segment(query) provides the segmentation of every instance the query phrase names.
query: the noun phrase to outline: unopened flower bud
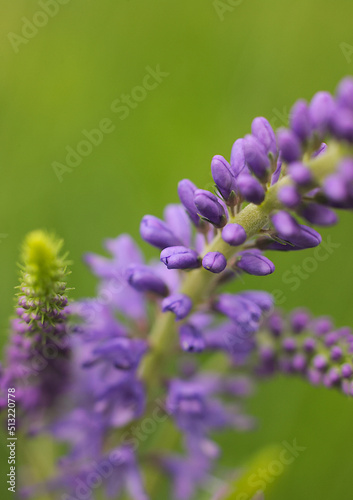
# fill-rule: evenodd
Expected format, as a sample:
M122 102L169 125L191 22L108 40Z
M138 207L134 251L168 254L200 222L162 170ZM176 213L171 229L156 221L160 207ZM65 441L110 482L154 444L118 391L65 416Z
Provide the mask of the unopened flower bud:
M181 243L180 239L172 232L165 222L154 216L150 215L145 215L142 220L140 227L140 232L141 236L145 241L154 246L161 249L171 246L180 245Z
M224 208L219 202L216 196L212 193L206 190L199 189L195 191L194 197L194 201L200 215L217 227L223 227L226 223L227 220Z
M241 258L237 261L236 266L240 269L249 274L257 276L264 276L274 273L275 267L273 263L259 252L259 253L251 251L245 251L240 253Z
M156 275L154 271L148 266L140 265L133 264L128 267L126 271L126 275L128 283L136 290L140 292L151 292L161 296L166 296L168 293L168 287L160 277Z
M265 192L263 187L259 181L256 178L249 174L244 173L239 175L237 179L237 187L240 193L246 201L259 205L264 201L265 197Z
M270 162L266 152L263 147L263 146L255 136L248 134L244 139L244 148L245 160L249 167L256 176L260 179L266 179Z
M277 134L278 143L281 155L282 160L289 163L299 160L301 156L301 146L298 138L295 133L290 130L286 129L280 129Z
M246 241L247 237L246 231L240 224L234 223L230 223L225 226L222 231L222 239L227 243L232 246L237 246L241 245Z
M197 268L201 266L201 261L196 251L183 246L174 246L172 247L168 247L162 250L160 257L160 260L166 265L168 269L192 269Z
M169 296L162 300L162 311L165 312L169 311L174 313L176 317L176 320L180 320L185 318L190 312L192 308L192 302L189 296L180 293L176 293Z
M293 132L297 135L300 140L304 142L309 138L311 134L312 128L310 117L308 103L304 100L298 100L293 106L290 113L290 125Z
M271 125L266 118L262 117L257 117L252 121L251 131L253 136L262 144L264 149L267 154L271 152L274 157L277 156L277 148L276 137Z
M225 257L222 253L218 252L209 252L203 257L202 262L202 266L207 270L213 273L220 273L226 268L227 262L226 258Z

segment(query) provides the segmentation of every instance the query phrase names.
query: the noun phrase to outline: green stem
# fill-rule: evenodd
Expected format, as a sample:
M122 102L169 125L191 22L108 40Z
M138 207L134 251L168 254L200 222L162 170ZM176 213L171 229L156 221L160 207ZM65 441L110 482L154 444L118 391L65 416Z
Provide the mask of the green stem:
M150 352L144 359L140 368L140 376L149 385L154 384L158 377L163 360L168 357L178 341L176 336L174 315L170 313L160 313L156 319L149 336ZM269 217L272 211L281 208L277 195L280 188L291 183L289 176L285 176L268 190L264 202L259 206L252 204L247 205L243 210L230 219L231 222L240 224L245 230L249 239L257 234L269 221ZM342 145L332 142L325 153L316 158L306 162L312 173L314 181L312 187L319 186L326 177L335 171L338 162L348 151ZM189 272L181 287L180 291L191 298L195 307L202 302L217 277L203 268L200 268ZM223 241L220 232L205 249L204 253L212 251L220 251L228 259L238 250Z

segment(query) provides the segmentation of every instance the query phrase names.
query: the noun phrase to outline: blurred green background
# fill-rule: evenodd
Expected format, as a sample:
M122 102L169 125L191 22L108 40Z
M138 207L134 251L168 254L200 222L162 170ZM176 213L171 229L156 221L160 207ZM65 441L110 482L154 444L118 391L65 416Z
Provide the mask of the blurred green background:
M180 178L189 177L202 188L211 182L209 165L213 154L229 155L233 140L249 132L251 120L257 115L266 116L275 127L285 124L290 106L299 97L310 98L315 91L323 89L333 91L340 78L353 72L352 0L242 1L182 0L177 2L129 0L70 0L58 7L58 12L46 21L38 12L44 10L39 1L25 0L10 2L1 1L1 30L0 129L1 153L0 214L0 281L1 345L5 342L8 331L8 319L13 307L13 289L17 281L16 265L19 247L25 234L34 228L48 228L64 238L74 264L71 281L73 298L92 295L96 284L81 261L84 251L100 251L102 239L128 231L139 240L138 227L142 214L151 213L160 216L166 202L177 202L176 185ZM225 448L224 464L234 467L266 444L294 440L306 448L266 497L275 500L352 498L353 480L352 474L353 404L342 395L306 386L303 382L283 379L264 383L249 406L260 421L258 431L248 435L227 435L221 439ZM333 314L338 325L353 325L352 298L353 294L352 221L350 214L342 214L340 226L323 231L325 241L329 237L337 246L293 291L284 272L294 273L292 265L301 265L311 252L272 255L278 271L266 279L246 278L245 286L282 291L280 305L287 309L306 304L316 314ZM82 130L96 129L104 118L111 119L113 129L72 172L64 172L61 183L53 169L53 162L65 163L67 145L74 148L84 137ZM168 74L142 98L135 87L141 84L150 66ZM139 99L125 120L110 108L121 95L131 93ZM26 22L34 18L43 25L33 34ZM24 28L32 36L25 44L19 37ZM152 256L156 252L144 245L147 255Z

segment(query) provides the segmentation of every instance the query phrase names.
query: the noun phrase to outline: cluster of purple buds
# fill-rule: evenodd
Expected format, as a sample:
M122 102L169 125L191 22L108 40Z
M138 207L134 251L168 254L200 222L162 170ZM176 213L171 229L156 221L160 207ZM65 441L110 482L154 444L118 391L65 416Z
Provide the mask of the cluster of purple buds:
M327 387L334 387L343 391L346 395L353 396L353 333L349 327L335 328L330 317L312 318L306 310L300 309L287 316L277 310L265 320L264 325L256 338L252 361L255 372L260 376L271 375L278 371L288 374L298 374L307 378L309 382L315 385L323 385Z

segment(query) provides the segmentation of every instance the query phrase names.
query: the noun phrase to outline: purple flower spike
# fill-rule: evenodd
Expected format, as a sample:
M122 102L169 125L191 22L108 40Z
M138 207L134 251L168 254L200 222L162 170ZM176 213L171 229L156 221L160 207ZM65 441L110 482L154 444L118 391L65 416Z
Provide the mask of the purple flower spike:
M200 224L200 220L194 200L194 194L197 188L189 179L184 179L179 182L178 187L178 195L181 202L184 206L193 223L197 226Z
M222 253L218 252L208 252L203 258L202 262L202 266L207 270L213 273L220 273L225 269L227 265L227 261L225 257Z
M241 139L236 140L232 147L230 163L231 169L234 176L235 177L242 173L248 173L248 168L246 164L244 150L244 138L239 138Z
M222 239L227 243L232 246L238 246L243 244L247 240L247 235L245 230L240 224L232 223L225 226L222 231Z
M276 137L274 132L270 124L266 118L262 117L258 117L253 120L251 128L252 134L263 146L266 153L272 153L275 158L277 155L277 148Z
M161 249L171 246L179 245L182 243L179 239L169 228L165 222L154 216L150 215L145 215L142 220L140 227L140 232L141 236L145 241L154 246Z
M282 160L288 163L294 162L300 159L301 155L301 146L298 138L295 133L290 130L286 129L280 129L277 134L277 137Z
M203 351L205 348L205 342L200 331L195 327L191 324L186 323L180 327L179 333L180 343L183 350L189 352L194 352L198 353Z
M286 207L292 209L296 207L300 204L301 200L301 197L295 186L291 185L286 185L288 186L283 186L278 192L278 198L281 203Z
M353 110L353 77L347 77L342 79L338 86L336 91L337 101L340 106Z
M270 165L269 159L263 146L255 136L251 135L247 135L244 139L244 150L245 158L246 162L254 174L260 179L266 179L268 173L268 169Z
M308 222L322 226L330 226L336 224L338 219L336 213L328 207L314 203L309 203L301 210L301 214Z
M240 252L241 258L237 262L237 267L247 273L252 275L259 276L265 276L273 273L275 269L274 264L270 260L259 253L254 253L250 251Z
M315 94L310 103L309 110L311 122L314 128L320 135L324 135L328 130L330 123L331 118L335 108L335 103L333 98L330 93L322 91Z
M185 318L190 312L192 308L192 302L189 296L182 294L179 293L168 296L162 302L162 311L165 312L169 311L174 313L176 317L176 320L181 320Z
M197 268L201 266L201 261L196 251L183 246L171 246L173 247L168 247L163 250L160 255L160 260L166 265L168 269L192 269Z
M296 235L300 230L300 226L296 220L289 213L285 211L279 211L273 215L272 215L271 219L274 226L279 236L285 240L287 240Z
M210 192L206 190L199 189L195 191L194 197L194 201L200 215L217 227L223 227L226 223L227 219L224 208L219 202L216 196Z
M212 176L216 184L219 191L225 200L228 200L230 196L232 191L235 191L235 180L229 164L221 155L217 155L213 157L211 164L211 168Z
M290 126L292 130L298 137L302 142L306 141L310 136L312 131L312 127L310 117L308 103L304 100L298 100L293 106L290 113Z
M259 181L255 178L249 174L244 173L240 175L237 179L237 187L240 193L246 201L259 205L264 201L265 196L265 192L263 187Z
M312 175L310 169L302 163L298 162L296 162L289 165L288 171L289 175L294 182L300 186L305 186L309 185L312 181Z
M164 281L153 272L153 270L146 266L134 264L129 266L126 270L126 275L128 283L136 290L140 292L152 292L158 295L162 296L166 296L168 293L168 288Z

